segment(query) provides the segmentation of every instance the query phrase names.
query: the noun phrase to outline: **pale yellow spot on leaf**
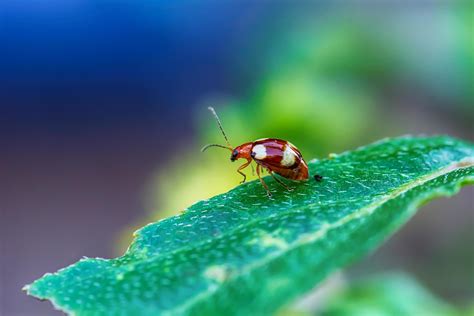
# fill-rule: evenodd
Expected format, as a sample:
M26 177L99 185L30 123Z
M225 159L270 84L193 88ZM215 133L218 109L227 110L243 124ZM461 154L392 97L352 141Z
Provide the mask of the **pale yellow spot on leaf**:
M205 270L204 275L208 278L218 282L221 283L225 281L228 275L228 269L224 266L215 265L209 267Z

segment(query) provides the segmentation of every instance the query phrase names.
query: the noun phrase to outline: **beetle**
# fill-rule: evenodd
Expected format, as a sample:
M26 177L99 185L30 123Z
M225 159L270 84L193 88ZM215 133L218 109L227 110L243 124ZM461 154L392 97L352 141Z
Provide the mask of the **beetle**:
M213 107L207 107L214 116L227 145L213 144L208 144L201 149L202 153L210 147L218 147L230 150L231 152L230 160L233 162L239 159L246 159L247 161L236 170L243 176L242 184L246 181L246 175L241 171L250 165L253 160L257 163L256 172L259 179L266 191L268 196L271 197L271 193L267 185L261 176L262 169L266 169L271 176L281 185L290 192L292 189L274 175L275 174L290 180L297 181L304 181L309 179L308 167L299 150L292 144L285 140L274 138L267 138L259 139L253 142L248 142L240 145L234 148L231 146L217 114Z

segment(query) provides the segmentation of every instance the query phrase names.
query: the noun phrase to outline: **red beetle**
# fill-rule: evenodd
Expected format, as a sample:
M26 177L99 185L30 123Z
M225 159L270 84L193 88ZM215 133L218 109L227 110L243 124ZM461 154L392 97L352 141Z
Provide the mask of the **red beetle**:
M257 164L256 171L260 181L267 192L268 197L272 195L267 185L261 177L261 168L265 168L276 181L288 190L293 190L274 175L274 173L291 180L300 181L308 179L308 167L302 156L301 152L291 143L282 139L268 138L260 139L253 142L249 142L233 148L230 144L214 108L210 107L208 109L212 112L215 117L219 127L226 141L227 145L211 144L204 146L201 151L205 151L208 147L218 147L227 149L232 152L230 159L232 161L242 158L248 160L236 170L244 177L242 184L246 181L246 175L241 171L250 165L253 159Z

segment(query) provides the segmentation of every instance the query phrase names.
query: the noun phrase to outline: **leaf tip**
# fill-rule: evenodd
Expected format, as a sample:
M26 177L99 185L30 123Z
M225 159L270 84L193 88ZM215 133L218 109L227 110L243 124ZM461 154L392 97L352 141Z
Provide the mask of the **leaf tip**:
M29 291L31 284L27 284L25 285L20 289L23 291L27 293L28 295L29 293Z

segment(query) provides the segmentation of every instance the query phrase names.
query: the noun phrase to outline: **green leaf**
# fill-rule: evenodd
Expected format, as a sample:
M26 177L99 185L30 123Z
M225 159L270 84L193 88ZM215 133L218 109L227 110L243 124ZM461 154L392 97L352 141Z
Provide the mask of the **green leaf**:
M136 232L136 238L124 256L114 259L84 259L54 274L47 274L25 288L29 294L41 299L48 299L60 310L76 315L155 315L159 314L228 315L254 315L271 313L313 287L333 271L366 254L378 246L413 215L419 205L435 197L454 195L463 184L474 183L474 145L447 137L419 138L406 137L395 139L388 139L320 161L314 160L309 163L310 173L324 175L323 182L318 182L313 179L303 183L291 183L295 190L287 192L269 177L265 178L273 192L273 199L268 199L259 182L255 181L241 185L225 194L194 204L182 214L149 225Z
M317 315L322 316L404 316L420 315L441 316L453 316L462 315L457 310L432 294L414 279L408 275L401 273L390 273L357 282L353 284L347 289L331 298L327 304Z

